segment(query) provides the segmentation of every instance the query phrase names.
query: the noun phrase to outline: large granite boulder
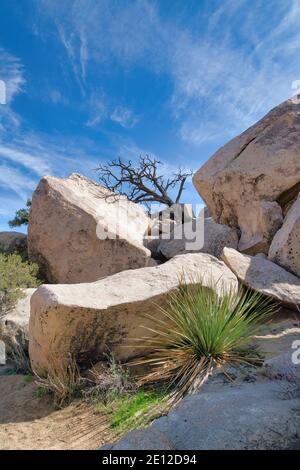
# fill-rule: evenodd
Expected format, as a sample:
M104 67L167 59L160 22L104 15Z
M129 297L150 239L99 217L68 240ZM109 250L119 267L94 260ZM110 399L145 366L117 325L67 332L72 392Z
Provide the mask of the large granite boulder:
M27 236L23 233L12 231L5 231L0 233L0 251L3 251L3 253L8 255L14 253L20 254L23 258L27 258Z
M185 283L200 283L213 288L220 294L226 290L238 288L238 282L235 276L223 262L210 255L200 253L178 256L159 266L121 272L92 283L68 285L44 285L38 288L31 300L31 311L29 331L29 352L33 369L42 373L50 369L53 358L63 361L71 355L80 363L91 363L101 359L104 352L111 351L119 360L125 360L145 351L135 340L149 334L144 328L151 325L151 317L162 314L157 306L163 306L170 292L177 289L184 273Z
M162 254L164 258L170 259L179 254L191 252L199 252L208 253L218 258L219 258L224 247L238 248L238 234L236 229L221 224L217 224L212 218L206 218L202 217L197 227L198 218L192 221L192 231L194 234L194 238L186 237L185 234L185 223L174 228L170 240L161 240L157 247L157 252ZM199 239L203 241L203 246L199 249L197 242L197 234L200 235Z
M259 255L253 256L243 254L231 248L224 248L221 258L243 284L250 288L260 292L281 303L289 308L299 311L300 305L300 279L276 264L270 261L264 256Z
M45 279L52 283L68 283L91 282L103 277L128 269L132 269L147 266L149 262L151 253L148 249L143 246L143 237L148 228L149 220L142 207L129 201L124 197L118 197L85 177L76 174L64 179L49 176L43 177L33 195L28 232L29 257L38 263Z
M195 174L193 178L194 185L208 206L217 222L242 229L239 250L252 254L260 252L268 253L270 242L282 223L282 218L287 209L297 196L300 188L300 105L290 99L275 108L256 124L218 150Z
M300 195L289 210L287 214L282 227L276 234L271 244L269 252L269 259L281 265L298 276L300 276Z

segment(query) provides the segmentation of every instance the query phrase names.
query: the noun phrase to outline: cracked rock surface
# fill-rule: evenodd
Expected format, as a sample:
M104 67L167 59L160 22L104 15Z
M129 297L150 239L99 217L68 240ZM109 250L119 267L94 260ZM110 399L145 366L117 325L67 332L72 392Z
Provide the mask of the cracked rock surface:
M216 152L194 175L193 181L196 188L212 213L213 217L216 222L241 229L241 236L239 244L239 249L250 254L261 252L267 253L271 240L280 227L287 208L296 197L300 189L300 104L296 104L291 100L287 100L272 110L262 119L240 135L233 139Z

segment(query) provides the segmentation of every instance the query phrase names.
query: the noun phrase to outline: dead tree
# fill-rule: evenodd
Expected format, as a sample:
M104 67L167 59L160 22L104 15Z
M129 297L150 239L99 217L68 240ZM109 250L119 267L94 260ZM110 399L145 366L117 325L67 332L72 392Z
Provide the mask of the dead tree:
M184 190L187 178L193 174L192 171L184 171L180 168L170 176L166 176L159 171L159 167L163 167L163 163L155 158L148 155L141 155L136 165L131 161L125 162L120 157L109 162L102 164L96 169L99 173L99 179L101 184L107 189L118 195L126 196L130 200L136 203L143 203L147 205L155 202L171 206L175 203L179 203ZM170 191L175 189L175 198L171 197Z

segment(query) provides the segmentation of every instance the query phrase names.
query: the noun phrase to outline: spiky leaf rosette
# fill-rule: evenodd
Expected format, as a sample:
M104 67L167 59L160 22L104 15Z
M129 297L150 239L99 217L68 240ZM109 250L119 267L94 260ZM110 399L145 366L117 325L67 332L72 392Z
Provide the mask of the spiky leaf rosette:
M171 401L177 401L186 394L197 391L210 375L215 368L227 365L236 366L243 364L257 364L258 357L249 346L251 339L258 331L260 327L276 310L275 304L259 293L241 289L237 292L228 292L218 295L213 288L207 288L198 281L193 284L186 285L182 284L178 290L170 295L167 306L163 308L158 306L161 315L152 318L153 327L144 327L152 334L138 340L143 342L143 347L148 344L152 352L135 361L135 365L146 365L151 366L151 371L141 377L140 384L160 381L164 381L171 390Z

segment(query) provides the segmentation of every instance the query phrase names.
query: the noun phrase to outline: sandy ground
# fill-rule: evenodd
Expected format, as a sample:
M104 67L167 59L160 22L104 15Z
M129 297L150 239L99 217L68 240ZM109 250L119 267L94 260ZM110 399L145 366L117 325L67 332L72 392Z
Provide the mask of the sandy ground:
M35 393L37 386L32 382L27 383L22 375L14 375L10 376L0 376L0 450L19 449L59 449L63 450L80 449L96 449L109 440L109 431L104 417L95 413L91 407L81 403L74 403L61 410L55 410L50 397L36 398Z

